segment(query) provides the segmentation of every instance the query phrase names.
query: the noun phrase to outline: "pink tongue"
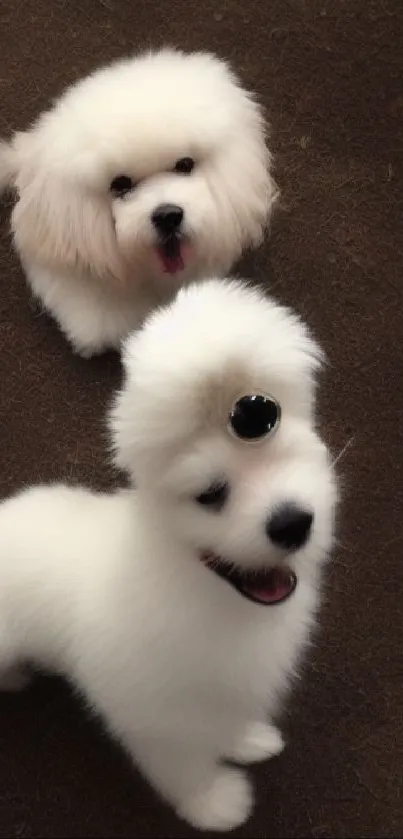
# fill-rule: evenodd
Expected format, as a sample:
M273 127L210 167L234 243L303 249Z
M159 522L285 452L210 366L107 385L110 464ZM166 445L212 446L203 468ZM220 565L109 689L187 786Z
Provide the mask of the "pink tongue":
M294 587L294 582L292 578L288 573L274 570L260 586L257 581L256 585L250 584L243 587L246 594L263 603L274 603L279 602L289 595Z
M171 256L167 254L163 246L161 246L156 249L161 260L165 273L173 274L184 269L184 263L180 246L178 246L178 252L175 256Z

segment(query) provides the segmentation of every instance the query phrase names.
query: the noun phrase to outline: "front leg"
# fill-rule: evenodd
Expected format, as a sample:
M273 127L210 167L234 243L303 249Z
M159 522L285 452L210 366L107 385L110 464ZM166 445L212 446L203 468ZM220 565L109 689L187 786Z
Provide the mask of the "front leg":
M149 304L133 291L114 285L112 279L109 285L106 280L97 282L92 276L59 275L37 266L30 266L27 275L35 296L41 301L45 308L55 319L76 353L86 358L111 350L120 351L121 343L131 331L140 327L149 308Z
M258 721L249 723L236 742L231 752L227 757L237 763L246 764L262 762L280 754L285 745L280 731L273 725Z
M170 742L154 740L133 743L133 756L135 761L154 787L176 811L178 815L200 830L221 831L229 831L241 825L248 818L253 802L253 795L251 786L245 773L240 770L219 765L219 756L201 748L197 749L174 741Z
M64 299L64 304L56 315L61 328L71 345L75 353L85 358L90 358L108 351L113 350L120 352L122 342L132 330L140 326L143 319L127 304L123 305L120 300L115 301L101 292L83 296L76 290L69 293L69 299Z

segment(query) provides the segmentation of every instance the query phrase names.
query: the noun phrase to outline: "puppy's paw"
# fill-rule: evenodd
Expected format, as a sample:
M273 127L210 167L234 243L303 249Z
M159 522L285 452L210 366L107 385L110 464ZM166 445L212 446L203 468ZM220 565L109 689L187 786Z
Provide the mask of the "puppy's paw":
M90 345L79 344L76 342L72 342L72 347L74 354L79 356L84 359L90 359L94 357L98 357L106 353L110 348L106 345L102 344L98 344Z
M240 740L229 757L236 762L246 764L265 761L281 753L285 745L281 734L279 730L273 726L260 722L253 722L248 727Z
M228 768L223 768L218 771L207 788L182 804L178 809L179 814L194 826L202 830L215 831L231 831L245 822L249 815L253 804L253 794L251 785L248 779L242 771Z
M31 674L24 668L18 666L14 666L3 670L0 668L0 692L21 692L28 686L31 680Z

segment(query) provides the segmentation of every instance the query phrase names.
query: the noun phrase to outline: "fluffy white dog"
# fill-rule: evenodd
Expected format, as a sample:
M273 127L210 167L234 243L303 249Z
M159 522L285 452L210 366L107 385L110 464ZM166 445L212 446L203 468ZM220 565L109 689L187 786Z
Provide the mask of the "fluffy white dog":
M112 734L121 740L151 783L182 817L201 829L227 830L244 822L252 806L252 792L246 772L225 762L249 763L271 757L282 749L282 739L272 721L308 640L318 603L322 566L332 543L336 483L328 451L315 430L314 381L321 353L296 315L235 282L214 280L181 290L174 303L151 314L144 327L127 341L124 357L126 377L109 419L118 463L135 480L136 488L104 494L63 486L33 488L0 504L0 665L3 688L18 687L23 676L20 665L29 660L66 675L104 719Z
M224 275L245 248L259 243L277 193L270 172L271 158L265 143L265 128L261 109L223 61L206 53L187 54L168 49L111 64L71 87L26 133L16 133L10 143L0 144L0 185L14 187L18 197L11 219L14 241L34 293L57 320L76 351L87 356L120 346L121 339L141 323L148 311L160 302L167 302L182 284L201 276Z

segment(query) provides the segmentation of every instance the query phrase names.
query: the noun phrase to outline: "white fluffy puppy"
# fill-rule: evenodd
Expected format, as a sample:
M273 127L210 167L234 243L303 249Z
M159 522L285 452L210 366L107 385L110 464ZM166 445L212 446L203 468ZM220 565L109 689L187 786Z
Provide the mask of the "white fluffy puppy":
M29 131L15 134L9 143L0 144L0 185L14 187L18 197L12 216L12 232L30 285L47 310L52 313L77 352L89 356L109 348L119 348L121 339L141 323L146 313L158 303L168 301L180 285L204 275L224 275L245 248L259 243L277 194L270 172L271 158L265 143L265 129L261 109L223 61L207 53L187 54L167 49L110 64L69 88L48 112L43 113Z
M214 280L181 290L174 303L151 314L143 329L129 338L124 355L126 378L109 419L119 465L135 480L136 488L105 494L64 486L32 488L0 505L0 668L4 687L18 687L25 660L65 674L103 717L112 734L119 738L152 784L183 818L201 829L227 830L245 821L252 806L252 793L246 771L228 766L225 760L246 763L267 758L281 751L282 740L272 721L305 647L318 604L322 566L332 542L336 484L328 451L314 428L314 377L321 353L296 315L235 282Z

